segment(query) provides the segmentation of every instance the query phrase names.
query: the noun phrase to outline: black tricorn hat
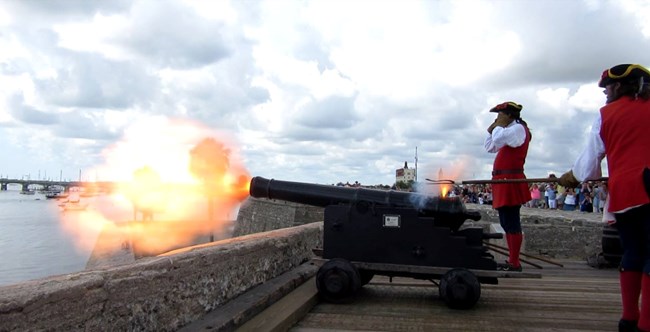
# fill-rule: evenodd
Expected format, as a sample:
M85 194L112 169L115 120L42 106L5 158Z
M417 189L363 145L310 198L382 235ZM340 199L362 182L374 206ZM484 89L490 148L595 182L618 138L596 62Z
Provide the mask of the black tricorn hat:
M502 112L511 113L520 112L523 108L523 106L519 104L509 101L497 105L490 110L490 112Z
M604 71L598 84L599 87L604 88L608 85L619 82L623 83L632 82L638 82L641 78L646 83L650 83L650 71L644 67L638 64L620 64Z

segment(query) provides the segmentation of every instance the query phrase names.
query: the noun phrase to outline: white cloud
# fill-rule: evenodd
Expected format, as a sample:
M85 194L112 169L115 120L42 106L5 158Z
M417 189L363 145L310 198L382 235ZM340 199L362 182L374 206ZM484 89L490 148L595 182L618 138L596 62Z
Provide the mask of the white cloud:
M646 38L650 38L650 1L646 0L622 0L621 3L623 7L637 19L637 23L641 28L642 33Z
M568 98L569 94L569 88L564 88L554 89L546 88L538 91L537 96L540 100L549 106L556 109L562 108L566 108L566 102Z
M603 93L603 89L599 87L594 83L591 84L581 85L578 89L576 93L570 97L569 102L572 107L594 112L600 109L605 103L606 99Z
M1 8L0 9L0 26L5 26L10 25L13 21L10 14L5 9Z
M392 184L395 169L414 159L414 148L418 145L421 169L428 170L463 162L468 170L465 176L488 178L494 156L482 150L485 129L495 117L487 111L501 101L512 100L524 105L523 115L534 133L527 164L528 176L536 177L568 169L579 150L583 134L605 99L595 82L604 68L628 62L650 65L650 55L639 50L650 49L648 1L524 1L293 1L251 1L137 0L93 3L83 7L74 2L10 2L0 8L0 48L0 129L4 137L23 146L20 166L5 156L0 162L18 175L29 168L67 169L67 178L76 178L79 169L89 169L103 162L101 150L117 142L133 123L159 124L158 119L184 118L235 135L252 175L326 183L355 181ZM57 151L44 159L37 158L39 150Z
M204 0L183 0L183 2L194 9L198 15L207 19L226 22L229 24L233 24L237 22L240 16L232 6L230 1L224 0L202 1Z
M117 60L128 60L131 55L128 51L118 45L113 44L110 39L123 34L127 34L128 18L121 15L115 15L105 16L98 13L89 20L81 22L69 22L53 25L52 30L58 34L59 40L58 46L74 51L96 53L102 55L107 58Z

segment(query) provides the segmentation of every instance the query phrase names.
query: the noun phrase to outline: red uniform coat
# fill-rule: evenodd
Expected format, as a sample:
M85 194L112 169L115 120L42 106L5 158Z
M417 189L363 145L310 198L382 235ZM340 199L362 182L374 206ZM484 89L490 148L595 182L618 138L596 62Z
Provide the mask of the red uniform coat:
M605 146L607 156L609 177L608 183L610 196L609 211L622 211L628 208L650 203L650 199L645 191L642 176L642 172L645 167L650 167L650 101L636 100L624 97L601 108L601 126L600 135Z
M493 175L492 179L526 179L525 175L523 171L531 135L527 127L524 126L526 133L526 139L522 145L514 148L506 145L499 149L495 158L493 169ZM531 195L527 183L508 183L504 184L492 184L493 207L497 208L505 206L515 206L523 204L531 200Z

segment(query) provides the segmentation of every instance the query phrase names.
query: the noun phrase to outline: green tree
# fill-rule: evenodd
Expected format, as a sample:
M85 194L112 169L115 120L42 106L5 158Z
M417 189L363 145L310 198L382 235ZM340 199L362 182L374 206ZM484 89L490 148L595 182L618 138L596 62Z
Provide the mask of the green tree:
M395 187L401 190L410 190L413 188L414 182L413 180L409 180L407 181L398 181L395 183Z

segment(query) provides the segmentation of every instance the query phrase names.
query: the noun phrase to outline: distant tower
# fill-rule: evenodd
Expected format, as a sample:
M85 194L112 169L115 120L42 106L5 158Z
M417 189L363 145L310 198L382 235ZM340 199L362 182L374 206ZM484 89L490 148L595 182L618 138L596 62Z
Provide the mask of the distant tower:
M408 162L406 161L405 160L403 168L397 169L395 175L396 173L396 182L402 181L404 182L415 181L415 169L409 169L408 166Z

